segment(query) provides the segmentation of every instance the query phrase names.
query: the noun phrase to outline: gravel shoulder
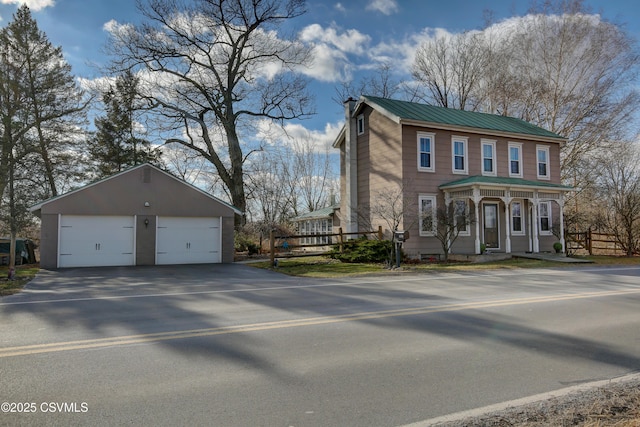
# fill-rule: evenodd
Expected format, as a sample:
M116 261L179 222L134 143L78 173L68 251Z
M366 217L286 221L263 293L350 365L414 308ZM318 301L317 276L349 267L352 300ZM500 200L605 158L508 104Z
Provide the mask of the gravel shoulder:
M425 425L444 427L499 427L516 426L531 427L554 426L611 427L640 427L640 372L612 380L580 385L544 395L540 395L503 404L430 420Z

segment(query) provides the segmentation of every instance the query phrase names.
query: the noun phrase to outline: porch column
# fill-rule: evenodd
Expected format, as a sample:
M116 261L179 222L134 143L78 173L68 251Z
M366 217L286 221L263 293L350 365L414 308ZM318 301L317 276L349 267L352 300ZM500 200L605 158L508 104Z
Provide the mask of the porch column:
M564 194L560 192L560 197L558 201L558 202L560 209L560 242L562 245L563 250L566 255L565 239L564 232L564 216L563 212L564 206Z
M451 197L449 192L445 190L444 192L445 200L445 208L446 216L448 216L449 211L449 207L452 201ZM452 246L451 238L451 234L447 229L447 243L448 253L451 253L451 244ZM453 222L454 223L455 223L455 210L453 214L454 218L452 218Z
M480 218L479 206L481 199L480 191L478 187L474 187L473 190L473 198L475 214L476 223L475 232L475 254L481 254L480 228L481 223Z
M511 210L510 204L512 199L510 196L510 191L505 189L505 197L501 199L505 205L504 212L505 210L505 226L506 230L505 235L505 249L506 253L511 253L511 245L510 234L511 218L510 214Z
M538 226L538 222L537 209L539 201L538 198L538 194L536 190L534 193L534 198L531 200L532 204L532 212L531 217L533 236L533 253L539 253L539 247Z

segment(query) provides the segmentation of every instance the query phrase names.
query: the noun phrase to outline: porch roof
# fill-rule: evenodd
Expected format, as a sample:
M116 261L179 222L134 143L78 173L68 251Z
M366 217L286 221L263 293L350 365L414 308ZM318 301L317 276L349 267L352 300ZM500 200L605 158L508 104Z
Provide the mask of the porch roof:
M313 219L318 219L329 218L334 215L336 210L340 208L340 204L334 204L334 205L317 210L306 213L292 219L293 222L296 222Z
M438 187L442 190L446 190L464 187L471 187L477 185L497 187L524 187L532 189L537 188L547 190L568 191L572 191L573 187L547 182L526 180L518 178L481 176L473 176L443 184Z

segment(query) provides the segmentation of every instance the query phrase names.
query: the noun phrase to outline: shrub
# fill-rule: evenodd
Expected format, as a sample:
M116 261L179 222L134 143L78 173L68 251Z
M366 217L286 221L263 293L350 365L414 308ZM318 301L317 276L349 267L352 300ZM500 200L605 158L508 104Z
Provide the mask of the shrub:
M329 255L330 257L348 263L370 263L385 262L389 261L393 248L393 242L386 240L374 240L359 239L346 241L343 245L343 251L340 253L340 245L335 245Z
M563 247L562 243L560 242L555 242L553 245L553 247L556 253L560 253L562 251Z
M251 239L247 234L241 233L236 233L234 237L234 247L237 252L242 252L247 251L249 255L258 254L260 250L260 246Z

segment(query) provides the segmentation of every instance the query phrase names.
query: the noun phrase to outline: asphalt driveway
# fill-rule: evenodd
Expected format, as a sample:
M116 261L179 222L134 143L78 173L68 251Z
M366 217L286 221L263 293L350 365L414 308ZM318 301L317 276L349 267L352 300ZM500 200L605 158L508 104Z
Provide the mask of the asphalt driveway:
M68 298L93 298L136 295L143 293L156 293L160 294L197 292L204 289L217 290L235 290L286 284L293 285L300 283L301 279L284 275L274 272L233 263L235 264L215 264L113 267L75 268L51 270L41 270L37 275L26 287L23 292L2 300L0 302L34 301L38 300Z

